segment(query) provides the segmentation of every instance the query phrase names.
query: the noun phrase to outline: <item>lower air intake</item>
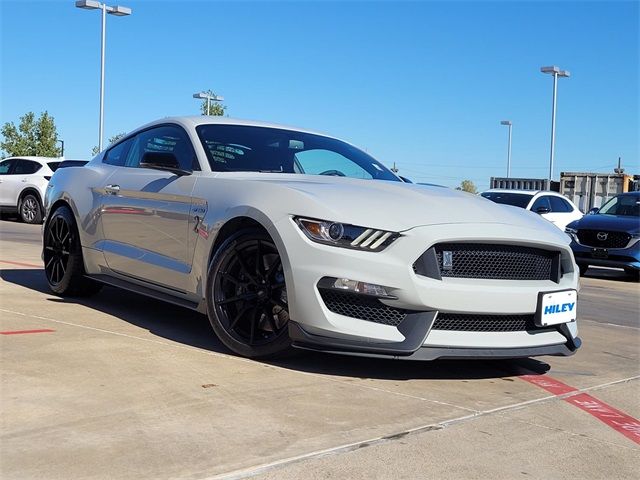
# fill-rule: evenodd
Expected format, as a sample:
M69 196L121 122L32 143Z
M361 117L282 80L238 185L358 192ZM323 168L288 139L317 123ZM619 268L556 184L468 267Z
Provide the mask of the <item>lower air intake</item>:
M466 314L441 312L438 315L432 329L436 330L459 331L488 332L510 332L536 330L541 328L535 325L533 314L516 315Z
M322 299L329 310L333 312L341 315L391 326L397 326L404 320L407 315L407 311L391 307L384 304L374 297L329 289L320 289L320 294Z

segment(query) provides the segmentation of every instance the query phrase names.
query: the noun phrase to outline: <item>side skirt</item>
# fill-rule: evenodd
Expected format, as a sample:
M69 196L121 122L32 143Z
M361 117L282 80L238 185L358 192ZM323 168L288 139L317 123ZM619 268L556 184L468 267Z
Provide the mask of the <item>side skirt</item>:
M103 274L96 275L91 275L88 277L99 282L120 288L163 301L193 310L198 310L199 304L183 298L151 288L147 287L122 279Z

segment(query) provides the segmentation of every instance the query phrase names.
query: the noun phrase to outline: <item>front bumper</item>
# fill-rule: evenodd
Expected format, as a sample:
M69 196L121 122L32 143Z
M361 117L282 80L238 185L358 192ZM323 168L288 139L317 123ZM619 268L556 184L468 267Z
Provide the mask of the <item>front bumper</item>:
M522 358L546 355L555 356L569 356L574 354L581 345L581 338L573 336L566 324L559 326L558 331L565 339L565 343L527 347L493 348L473 348L434 346L425 345L426 340L437 312L426 312L417 315L412 319L407 318L398 328L404 327L401 331L406 335L405 340L396 344L380 343L339 339L310 334L298 323L291 321L289 325L289 334L294 348L332 353L379 358L388 358L408 360L425 360L479 358L493 359Z
M587 266L587 265L640 270L640 241L636 241L630 246L626 248L610 248L606 249L586 246L579 244L574 239L571 243L571 248L574 254L577 264Z
M289 267L285 270L291 322L290 334L295 347L366 355L423 359L483 357L500 358L540 355L570 355L579 347L576 322L564 325L562 333L559 328L498 332L450 331L431 329L438 312L500 315L536 313L538 293L578 288L578 276L569 246L557 243L535 230L500 224L448 224L416 228L403 232L401 237L381 253L364 252L313 243L289 220L277 226L284 243ZM557 283L551 280L533 281L490 280L459 278L434 279L416 274L412 265L430 246L443 242L461 242L465 241L530 246L560 251L563 274ZM318 283L324 277L345 278L384 286L396 299L383 299L385 306L411 311L400 325L387 325L339 314L330 310L324 302L318 289Z

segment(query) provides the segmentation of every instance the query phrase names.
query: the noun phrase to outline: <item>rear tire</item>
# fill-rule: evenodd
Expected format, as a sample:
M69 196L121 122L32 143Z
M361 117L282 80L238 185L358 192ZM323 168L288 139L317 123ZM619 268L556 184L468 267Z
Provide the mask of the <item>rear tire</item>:
M224 241L216 253L209 269L207 281L207 311L210 323L217 336L230 350L245 357L262 359L282 356L291 350L291 341L288 334L288 323L289 319L285 280L279 253L273 241L266 232L258 229L246 229L237 232Z
M42 223L42 207L39 201L35 195L31 194L26 194L21 200L19 206L19 213L20 217L24 223L33 224L38 224Z
M50 289L55 293L62 296L87 296L97 293L103 285L90 279L85 276L84 265L81 246L75 219L70 209L64 205L55 210L49 219L45 228L43 242L43 256L45 267L45 273Z

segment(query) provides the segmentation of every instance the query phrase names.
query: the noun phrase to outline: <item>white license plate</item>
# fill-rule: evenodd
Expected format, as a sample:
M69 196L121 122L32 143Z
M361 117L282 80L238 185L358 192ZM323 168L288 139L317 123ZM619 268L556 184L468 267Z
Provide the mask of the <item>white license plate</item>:
M577 302L577 290L565 290L553 292L541 293L539 295L537 318L537 322L539 326L547 326L570 322L576 320Z

